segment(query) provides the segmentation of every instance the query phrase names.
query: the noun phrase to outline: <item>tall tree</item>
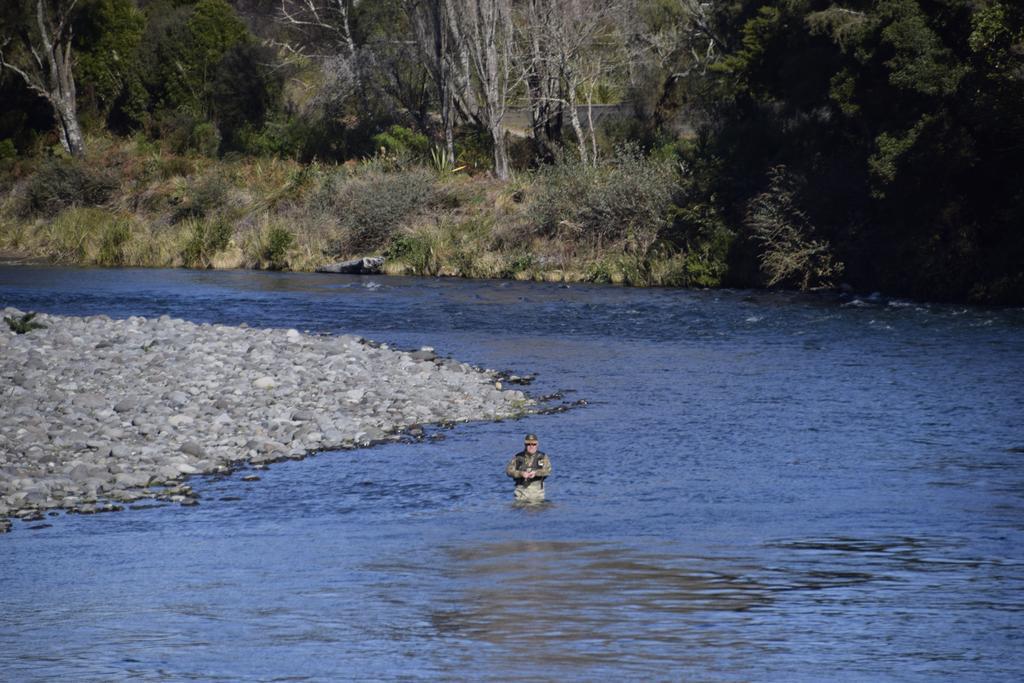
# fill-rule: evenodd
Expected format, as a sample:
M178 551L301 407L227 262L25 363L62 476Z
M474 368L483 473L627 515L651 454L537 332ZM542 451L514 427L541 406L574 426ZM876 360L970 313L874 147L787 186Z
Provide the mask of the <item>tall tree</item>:
M79 94L79 104L82 117L88 126L91 116L97 123L104 122L112 131L125 132L142 124L145 118L148 98L143 82L140 54L147 18L137 7L135 0L88 0L82 4L80 13L75 22L75 73Z
M451 25L452 19L449 14L449 3L444 0L406 0L404 5L407 13L421 54L432 79L440 108L440 113L446 152L454 160L454 129L456 114L456 100L458 89L455 55Z
M513 74L513 26L509 0L447 0L449 16L456 20L451 24L457 44L464 46L473 69L475 92L483 120L492 137L494 150L494 172L499 179L509 178L509 164L503 124L509 95L519 81Z
M8 0L3 11L3 22L0 31L0 67L18 74L30 89L46 100L53 109L62 146L71 156L80 157L86 152L77 110L75 81L73 74L72 37L72 23L78 0Z
M567 115L576 138L578 155L584 163L596 161L597 149L593 112L595 93L624 60L622 25L630 22L629 6L621 0L530 0L521 4L517 25L519 36L519 61L524 72L530 101L531 122L539 156L551 158L553 148L560 142L563 119ZM581 111L586 114L586 131L581 118Z
M520 48L522 65L526 73L527 92L529 101L532 137L538 158L548 161L555 159L555 151L561 142L565 99L563 95L563 83L555 60L551 57L550 34L547 29L558 6L557 0L529 0L520 7L521 17L519 21L521 40Z

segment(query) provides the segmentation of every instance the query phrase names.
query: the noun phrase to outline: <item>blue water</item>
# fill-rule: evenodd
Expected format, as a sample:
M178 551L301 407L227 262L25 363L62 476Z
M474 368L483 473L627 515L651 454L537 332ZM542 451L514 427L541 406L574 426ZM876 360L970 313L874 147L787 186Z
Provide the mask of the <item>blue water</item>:
M732 291L699 292L500 282L262 273L0 267L0 305L65 314L153 315L356 334L409 349L423 345L485 367L539 374L530 392L587 400L587 407L515 421L458 426L441 441L390 445L275 464L254 483L231 477L193 479L199 507L163 506L95 516L60 515L35 524L20 523L0 540L0 680L495 680L1020 680L1024 651L1024 311ZM554 465L545 508L516 508L502 467L527 432L537 432Z

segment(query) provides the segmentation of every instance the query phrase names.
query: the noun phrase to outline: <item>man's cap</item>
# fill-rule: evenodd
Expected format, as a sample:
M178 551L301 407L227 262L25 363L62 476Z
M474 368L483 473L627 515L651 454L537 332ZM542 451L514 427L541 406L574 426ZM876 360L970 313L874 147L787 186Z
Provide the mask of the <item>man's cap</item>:
M531 433L526 435L524 439L524 444L538 444L538 440L536 435Z

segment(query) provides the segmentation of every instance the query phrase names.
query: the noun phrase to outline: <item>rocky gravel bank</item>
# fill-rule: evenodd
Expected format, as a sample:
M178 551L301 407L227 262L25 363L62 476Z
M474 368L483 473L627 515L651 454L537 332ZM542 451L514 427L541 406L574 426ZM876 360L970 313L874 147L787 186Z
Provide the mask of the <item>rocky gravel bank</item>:
M9 517L33 520L56 508L85 513L117 509L119 504L152 497L192 505L196 497L183 479L191 474L225 472L246 462L257 466L286 458L303 458L312 451L353 448L391 437L422 424L502 418L523 413L528 401L521 391L501 391L494 374L438 356L428 349L407 353L368 343L354 336L319 336L291 330L196 324L163 316L158 319L40 315L34 320L46 326L21 335L0 324L0 531L10 528ZM2 314L14 318L22 313L8 307Z

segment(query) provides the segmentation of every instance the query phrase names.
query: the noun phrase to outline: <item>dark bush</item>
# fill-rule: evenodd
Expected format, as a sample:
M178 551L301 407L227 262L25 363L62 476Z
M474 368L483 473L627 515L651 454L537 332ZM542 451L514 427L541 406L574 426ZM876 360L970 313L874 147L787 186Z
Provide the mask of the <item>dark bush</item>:
M283 72L275 66L277 53L270 47L248 44L241 44L233 47L226 53L218 65L211 89L213 116L223 134L222 146L224 150L239 151L257 151L251 141L256 131L260 131L270 115L279 108L283 85Z
M212 215L225 204L229 187L228 182L219 174L210 174L190 183L184 195L178 197L178 203L171 218L173 224L189 218L203 218Z
M434 175L424 168L388 173L375 171L355 176L339 173L325 185L321 199L324 210L335 217L341 233L331 246L336 255L364 253L382 248L410 217L431 205L436 192Z
M475 127L471 127L457 132L455 143L456 158L455 162L457 166L464 166L470 171L485 171L493 168L494 161L493 148L493 138L488 131Z
M71 206L98 206L104 204L111 196L119 184L109 173L96 169L85 161L52 158L44 162L33 176L27 182L17 211L21 217L29 217L35 215L52 216Z
M643 252L666 227L673 204L673 194L678 184L677 176L671 163L647 160L634 150L623 150L611 161L595 167L575 162L568 162L541 169L534 184L538 191L531 202L526 215L527 225L532 234L591 242L601 246L623 245Z
M157 134L168 146L172 151L178 154L196 153L213 158L217 156L221 142L221 135L216 125L186 111L162 112L158 117L157 128Z

